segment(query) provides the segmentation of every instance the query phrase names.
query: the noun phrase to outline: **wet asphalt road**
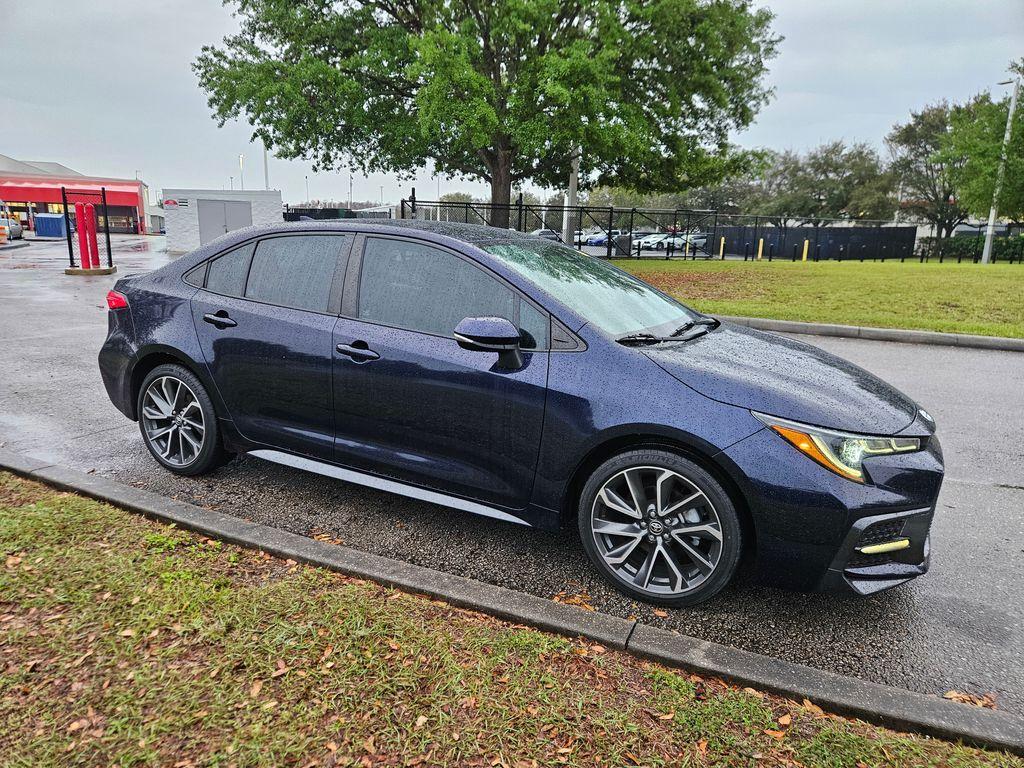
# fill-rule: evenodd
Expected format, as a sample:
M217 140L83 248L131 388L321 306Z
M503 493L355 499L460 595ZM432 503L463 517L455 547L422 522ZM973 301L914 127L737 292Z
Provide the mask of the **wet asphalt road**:
M701 638L845 674L928 693L958 690L995 693L999 708L1024 715L1024 467L1024 354L839 339L802 337L874 371L911 395L936 418L947 461L947 477L933 528L932 572L908 585L870 598L791 593L748 583L734 585L710 605L692 610L669 610L667 619L605 586L590 567L573 532L546 533L449 510L247 458L239 459L204 478L182 480L160 469L146 452L135 424L125 420L106 399L95 361L106 330L104 295L116 278L69 278L62 274L66 246L60 241L0 253L0 445L84 470L92 470L140 487L303 534L326 532L353 547L544 596L586 592L596 610L639 619ZM125 273L165 264L162 239L124 236L115 239L115 261Z

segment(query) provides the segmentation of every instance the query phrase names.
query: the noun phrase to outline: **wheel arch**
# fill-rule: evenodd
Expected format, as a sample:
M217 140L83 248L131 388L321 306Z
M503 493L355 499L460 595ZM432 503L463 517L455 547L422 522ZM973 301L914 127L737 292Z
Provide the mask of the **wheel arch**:
M210 397L218 413L223 413L223 406L219 399L219 394L210 381L203 366L175 348L163 345L155 345L140 351L137 359L132 368L129 381L129 394L128 405L131 419L138 421L137 405L142 383L147 375L158 366L164 364L175 364L183 366L200 380Z
M734 505L740 520L744 543L740 558L741 565L751 561L756 551L756 529L752 511L739 481L733 476L732 469L714 457L721 452L697 437L684 433L668 433L655 426L630 426L629 431L606 434L587 452L574 470L567 484L560 512L563 523L570 523L574 520L580 495L589 477L602 463L619 454L638 449L660 449L674 452L695 463L707 471L723 488Z

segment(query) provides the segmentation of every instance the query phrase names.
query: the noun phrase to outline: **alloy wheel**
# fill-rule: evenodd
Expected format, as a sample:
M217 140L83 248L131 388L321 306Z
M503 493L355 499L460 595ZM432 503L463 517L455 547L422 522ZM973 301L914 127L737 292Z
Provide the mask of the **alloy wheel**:
M662 597L674 597L696 589L714 573L721 559L723 544L722 524L712 502L701 488L678 472L664 467L640 466L622 470L606 481L597 493L591 513L591 531L599 554L616 578L635 589Z
M142 414L143 426L147 440L156 453L168 464L178 467L185 467L196 461L202 450L206 435L204 415L198 399L188 385L173 376L163 376L153 380L147 388L142 401Z

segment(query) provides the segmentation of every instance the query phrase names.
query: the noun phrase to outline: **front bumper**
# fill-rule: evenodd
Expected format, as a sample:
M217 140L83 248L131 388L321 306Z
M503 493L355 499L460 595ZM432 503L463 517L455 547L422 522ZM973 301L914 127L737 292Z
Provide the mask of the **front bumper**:
M819 586L823 591L850 590L860 595L867 595L902 584L927 572L930 559L930 528L934 510L927 509L867 516L855 521ZM871 547L890 542L901 543L907 541L907 547L892 552L870 553Z
M864 595L892 587L926 573L929 563L929 530L944 472L941 448L934 435L927 436L923 450L912 453L874 457L864 463L869 482L859 483L838 476L803 455L770 430L762 430L725 450L719 457L731 465L748 503L754 528L757 574L761 580L787 588L803 590L835 590ZM859 548L899 540L903 549L877 554L862 553Z

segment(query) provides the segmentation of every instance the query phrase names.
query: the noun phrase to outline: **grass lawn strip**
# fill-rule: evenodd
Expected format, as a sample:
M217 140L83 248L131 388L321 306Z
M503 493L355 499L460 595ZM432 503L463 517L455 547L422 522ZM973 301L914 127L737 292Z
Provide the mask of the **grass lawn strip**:
M620 260L615 263L693 307L708 313L786 320L1024 338L1024 265L1001 264L984 266L971 264L836 262L760 262L653 260Z
M894 732L823 713L810 702L797 703L647 663L623 653L514 625L443 603L230 546L150 521L110 506L0 472L0 763L6 766L109 765L245 766L260 765L546 766L551 765L1024 766L1021 758Z

